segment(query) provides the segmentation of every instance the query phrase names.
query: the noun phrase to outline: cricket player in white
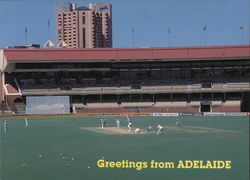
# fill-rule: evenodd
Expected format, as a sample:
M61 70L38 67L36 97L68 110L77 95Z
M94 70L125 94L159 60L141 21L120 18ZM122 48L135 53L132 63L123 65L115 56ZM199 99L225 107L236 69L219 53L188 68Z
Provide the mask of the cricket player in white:
M101 127L104 128L104 119L102 118L100 119L101 123Z
M7 130L7 125L8 127L7 122L7 120L5 120L4 123L4 131L6 134Z
M28 128L29 126L27 118L25 118L25 127Z
M128 124L128 130L129 128L128 132L131 132L132 122L131 120Z
M116 120L117 128L120 128L120 121L117 117Z
M140 129L138 128L136 128L135 131L136 134L140 134Z
M162 126L158 124L157 129L158 127L158 131L157 135L163 134L164 132L163 131L163 127Z
M152 126L150 125L147 126L147 131L150 132L151 132L152 128Z
M180 120L178 118L176 121L177 128L178 126L180 128L181 127L180 122Z
M103 126L106 127L107 127L107 123L106 119L103 119Z

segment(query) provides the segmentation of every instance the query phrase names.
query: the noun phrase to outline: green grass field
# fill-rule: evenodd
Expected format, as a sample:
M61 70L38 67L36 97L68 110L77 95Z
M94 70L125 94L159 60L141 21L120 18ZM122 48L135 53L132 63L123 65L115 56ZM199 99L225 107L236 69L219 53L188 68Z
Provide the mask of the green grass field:
M99 129L100 123L99 117L29 117L29 128L24 128L24 118L2 118L1 121L1 154L0 179L3 180L202 180L249 180L249 117L195 117L187 116L185 117L179 117L182 122L182 128L176 128L175 123L176 117L131 117L132 122L144 132L139 135L122 133ZM133 168L98 168L97 163L98 159L103 159L107 161L118 161L127 160L137 162L149 162L153 160L161 162L173 162L177 163L178 160L231 160L232 169L187 169L167 168L159 169L146 168L139 171ZM165 130L166 134L158 136L156 134L156 125L159 123L167 127ZM126 132L127 121L126 117L120 117L122 129ZM105 117L109 126L115 126L115 117ZM8 131L4 134L3 121L3 120L8 119ZM147 125L153 125L154 131L147 134L145 130Z

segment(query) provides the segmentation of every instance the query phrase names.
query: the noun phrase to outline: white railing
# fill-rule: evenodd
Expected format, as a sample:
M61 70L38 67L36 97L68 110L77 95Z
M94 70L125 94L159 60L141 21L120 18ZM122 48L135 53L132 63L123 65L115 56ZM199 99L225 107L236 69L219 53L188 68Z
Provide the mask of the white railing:
M41 85L36 86L22 85L18 86L19 90L22 90L23 93L36 93L41 92L39 93L45 92L50 93L48 92L54 93L85 94L93 94L98 93L96 94L102 93L111 94L116 93L114 94L129 93L162 93L164 92L169 93L173 93L190 92L188 93L197 92L212 92L216 90L217 91L245 91L250 90L250 85L249 81L244 83L229 83L225 84L221 83L214 83L211 88L202 88L202 84L184 85L171 85L173 86L168 85L158 86L160 85L154 86L144 86L143 85L141 89L133 89L132 90L130 86L122 86L118 87L114 85L115 86L110 86L88 87L81 87L79 86L75 88L74 87L69 90L62 90L59 88L54 88L44 87Z

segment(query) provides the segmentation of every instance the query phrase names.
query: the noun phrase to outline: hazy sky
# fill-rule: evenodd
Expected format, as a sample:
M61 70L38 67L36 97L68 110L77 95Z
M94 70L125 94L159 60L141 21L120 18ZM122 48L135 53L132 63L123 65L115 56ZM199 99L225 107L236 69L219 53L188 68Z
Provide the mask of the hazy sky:
M150 0L91 0L74 0L76 1L62 0L0 0L0 48L17 45L25 45L25 27L27 27L27 44L35 43L43 45L49 39L55 42L55 6L56 2L71 2L75 3L79 6L87 6L91 2L104 2L111 3L113 7L113 47L133 47L132 29L134 28L134 47L141 47L197 46L214 45L231 45L250 44L249 30L250 22L250 0ZM48 32L48 18L50 21L49 35Z

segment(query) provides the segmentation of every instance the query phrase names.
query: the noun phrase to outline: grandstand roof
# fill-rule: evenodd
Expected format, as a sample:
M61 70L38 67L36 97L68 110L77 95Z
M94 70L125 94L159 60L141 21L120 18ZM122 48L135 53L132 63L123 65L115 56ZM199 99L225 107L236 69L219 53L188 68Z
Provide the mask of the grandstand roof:
M4 57L5 55L7 61L23 62L44 61L73 61L71 62L80 61L116 61L139 60L176 60L209 59L214 59L249 58L250 56L250 45L238 45L234 46L212 46L190 47L181 47L159 48L107 48L79 49L53 48L47 49L43 48L39 49L19 49L13 48L3 49Z

